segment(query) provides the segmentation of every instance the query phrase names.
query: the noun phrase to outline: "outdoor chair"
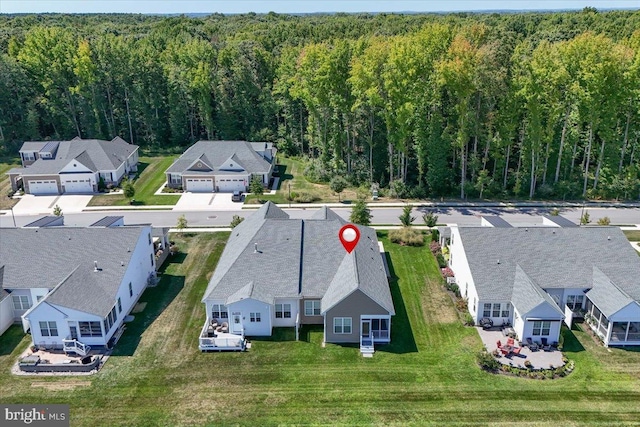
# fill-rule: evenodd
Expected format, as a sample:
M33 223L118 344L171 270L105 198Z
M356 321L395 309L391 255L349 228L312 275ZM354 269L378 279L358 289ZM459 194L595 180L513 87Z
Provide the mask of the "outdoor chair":
M222 323L221 332L226 333L228 333L228 322L224 322Z
M522 348L520 347L514 347L512 351L513 354L518 355L520 354Z
M507 341L507 345L513 347L515 347L515 340L512 338L508 338Z
M551 345L548 344L548 342L547 338L541 338L542 346L543 350L546 351L550 351L552 350Z
M539 348L537 343L533 342L533 341L530 336L526 338L527 345L530 349L532 351L538 351Z

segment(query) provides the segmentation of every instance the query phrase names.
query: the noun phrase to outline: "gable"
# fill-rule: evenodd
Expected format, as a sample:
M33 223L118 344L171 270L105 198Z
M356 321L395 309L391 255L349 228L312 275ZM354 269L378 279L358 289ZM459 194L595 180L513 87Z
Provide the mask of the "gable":
M196 171L212 171L213 169L205 155L203 155L198 158L199 159L195 159L187 169L187 170Z
M560 320L563 319L563 315L558 312L557 308L552 306L549 302L544 301L526 313L520 313L522 318L537 319L543 319L545 320L556 319Z
M237 157L235 153L227 159L217 168L222 171L229 171L242 172L246 171L245 167L241 163Z
M630 303L612 315L607 318L611 321L640 321L640 304L634 301Z
M62 168L59 173L93 173L93 171L76 159L73 159L67 163L67 165Z

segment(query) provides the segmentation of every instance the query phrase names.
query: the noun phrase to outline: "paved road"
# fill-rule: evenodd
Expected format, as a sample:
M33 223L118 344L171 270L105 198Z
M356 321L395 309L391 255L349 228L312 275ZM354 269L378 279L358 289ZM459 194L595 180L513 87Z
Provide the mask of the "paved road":
M126 224L150 223L155 226L172 227L176 225L178 217L184 213L190 227L219 226L227 226L234 215L246 216L250 214L252 210L211 212L204 211L190 212L160 211L120 211L69 213L65 215L65 224L69 226L87 226L107 215L124 215ZM549 212L546 208L458 208L414 208L415 224L422 224L422 214L429 210L434 211L439 217L438 223L453 223L461 225L480 225L480 215L500 215L510 223L520 226L533 226L542 224L541 215ZM594 224L601 217L608 216L613 224L626 225L640 224L640 208L586 208ZM372 224L399 224L398 216L401 212L401 208L377 208L372 210L373 217ZM317 209L284 209L293 218L309 218ZM573 222L578 223L582 209L566 208L560 213ZM40 215L33 216L15 216L16 226L23 226L37 219ZM0 216L0 227L13 227L13 219L10 213ZM344 218L348 218L351 208L335 208L334 211Z

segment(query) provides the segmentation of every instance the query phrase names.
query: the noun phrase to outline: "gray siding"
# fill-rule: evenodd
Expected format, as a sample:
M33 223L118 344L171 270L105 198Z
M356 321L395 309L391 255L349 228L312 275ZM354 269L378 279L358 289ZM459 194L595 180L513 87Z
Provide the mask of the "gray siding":
M389 315L387 311L359 290L357 290L344 299L326 313L326 331L325 329L326 342L341 343L359 343L360 337L360 316L364 314L369 315ZM352 317L352 334L334 334L333 325L333 319L336 317Z
M305 300L316 300L320 302L321 298L308 298L300 300L300 307L299 311L300 315L300 324L318 324L322 325L324 322L323 315L315 316L305 316Z

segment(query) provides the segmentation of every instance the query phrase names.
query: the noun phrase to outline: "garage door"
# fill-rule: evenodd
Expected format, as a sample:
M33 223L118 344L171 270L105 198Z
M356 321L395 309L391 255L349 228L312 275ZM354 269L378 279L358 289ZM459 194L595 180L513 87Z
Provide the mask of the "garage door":
M225 178L221 179L217 179L216 183L219 192L232 192L237 190L242 192L246 191L245 180L241 178Z
M29 192L34 195L49 194L57 194L59 193L57 184L55 180L36 180L34 181L28 181Z
M93 187L89 178L86 179L77 179L65 181L63 182L64 188L64 193L89 193L93 192Z
M187 191L196 192L213 192L213 179L195 179L187 178L186 183Z

